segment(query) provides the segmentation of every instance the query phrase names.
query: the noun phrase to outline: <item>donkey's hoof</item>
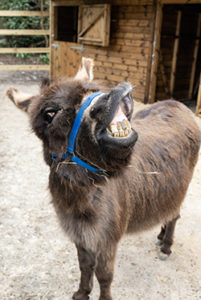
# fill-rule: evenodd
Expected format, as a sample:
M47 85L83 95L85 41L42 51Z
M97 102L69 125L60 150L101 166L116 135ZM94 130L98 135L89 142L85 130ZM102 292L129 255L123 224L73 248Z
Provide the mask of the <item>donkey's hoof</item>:
M169 258L170 254L167 254L163 252L160 252L159 255L159 259L163 261L165 261Z
M157 246L161 246L163 244L162 240L158 239L155 244Z
M78 290L78 291L74 293L72 299L75 300L89 300L89 296L82 292Z
M107 297L100 296L99 300L113 300L111 296L105 296Z

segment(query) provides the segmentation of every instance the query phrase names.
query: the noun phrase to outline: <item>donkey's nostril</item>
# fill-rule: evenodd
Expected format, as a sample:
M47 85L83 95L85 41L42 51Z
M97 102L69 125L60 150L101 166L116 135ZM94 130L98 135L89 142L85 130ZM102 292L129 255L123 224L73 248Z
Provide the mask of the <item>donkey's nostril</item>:
M133 101L131 97L131 95L126 95L128 96L125 96L122 100L120 104L122 109L126 116L128 116L132 111L133 105Z

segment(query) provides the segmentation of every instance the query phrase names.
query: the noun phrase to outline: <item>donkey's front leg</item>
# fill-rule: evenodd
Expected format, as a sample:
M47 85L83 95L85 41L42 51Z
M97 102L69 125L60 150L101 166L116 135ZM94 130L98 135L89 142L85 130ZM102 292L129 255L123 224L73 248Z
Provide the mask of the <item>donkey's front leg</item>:
M97 278L100 286L100 296L99 300L112 300L111 291L111 285L113 278L114 267L114 263L117 246L116 243L115 245L111 245L108 248L101 252L97 258L96 275Z
M92 289L93 285L93 278L96 265L96 254L90 250L84 248L80 246L76 246L77 248L78 257L81 274L81 276L79 288L77 292L73 294L73 299L76 300L87 300L89 299L89 295Z

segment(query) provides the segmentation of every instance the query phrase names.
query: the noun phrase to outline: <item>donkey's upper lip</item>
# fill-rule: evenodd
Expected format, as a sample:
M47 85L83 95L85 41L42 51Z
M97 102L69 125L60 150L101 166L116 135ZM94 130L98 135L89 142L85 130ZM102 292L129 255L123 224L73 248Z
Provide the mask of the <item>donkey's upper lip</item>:
M114 94L121 95L122 98L126 96L128 93L132 92L133 87L131 83L127 82L123 82L119 84L116 87L112 88L110 93L111 95Z

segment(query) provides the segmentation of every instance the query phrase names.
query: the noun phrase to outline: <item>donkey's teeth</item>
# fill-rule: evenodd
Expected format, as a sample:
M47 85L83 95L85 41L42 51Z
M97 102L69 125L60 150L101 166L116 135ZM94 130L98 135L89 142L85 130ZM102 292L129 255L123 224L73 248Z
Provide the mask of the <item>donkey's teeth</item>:
M121 122L118 122L117 125L117 129L119 130L123 129L122 128Z
M114 137L125 137L129 135L131 131L131 126L129 121L124 119L125 120L120 121L116 123L112 123L108 126L107 131L109 134L110 135Z
M123 121L125 125L128 130L131 129L131 125L129 121L127 120L125 120Z
M123 130L126 130L128 127L126 123L126 120L124 120L121 122L121 126Z
M129 132L130 134L129 130L125 130L124 133L125 136L128 136Z
M118 133L118 128L116 124L112 123L109 125L109 129L113 134Z
M119 135L120 137L124 137L125 135L123 130L121 130L120 132L119 130Z

